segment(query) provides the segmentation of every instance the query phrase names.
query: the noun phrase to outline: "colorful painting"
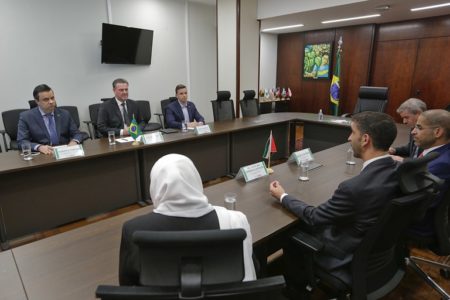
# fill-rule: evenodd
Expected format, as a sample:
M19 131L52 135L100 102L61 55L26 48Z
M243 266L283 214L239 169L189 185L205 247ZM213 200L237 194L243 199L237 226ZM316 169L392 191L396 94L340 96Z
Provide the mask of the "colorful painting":
M303 79L329 79L331 72L332 47L332 43L320 43L316 44L309 44L305 45L304 50L303 75Z

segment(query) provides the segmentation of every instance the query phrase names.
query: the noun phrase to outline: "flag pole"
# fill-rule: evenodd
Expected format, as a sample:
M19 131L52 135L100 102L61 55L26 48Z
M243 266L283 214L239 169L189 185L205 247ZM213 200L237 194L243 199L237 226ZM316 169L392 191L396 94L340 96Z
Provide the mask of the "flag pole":
M270 167L271 163L271 155L272 151L271 153L272 140L273 136L272 138L272 130L270 134L269 144L269 148L268 165L267 170L269 174L272 174L274 172L272 168Z

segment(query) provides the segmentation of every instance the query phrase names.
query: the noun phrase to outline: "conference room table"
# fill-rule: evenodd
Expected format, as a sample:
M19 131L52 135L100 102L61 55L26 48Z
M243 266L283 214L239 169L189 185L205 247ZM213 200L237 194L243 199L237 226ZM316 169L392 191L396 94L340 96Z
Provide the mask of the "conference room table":
M3 250L8 248L8 241L34 233L54 228L61 225L107 212L135 203L149 200L149 175L154 162L162 156L169 153L179 153L190 157L198 169L203 181L237 173L240 167L260 161L268 136L272 131L278 150L272 157L273 159L286 158L293 149L295 127L303 126L303 145L316 152L345 142L350 131L348 119L338 117L326 116L323 121L317 121L317 114L301 113L274 113L228 121L209 123L212 133L196 136L193 131L164 135L164 142L155 144L134 146L130 143L108 145L107 139L87 140L83 145L85 156L59 160L50 155L36 155L32 161L24 161L17 150L0 154L0 242Z
M94 299L96 287L101 284L118 285L118 269L119 251L122 223L135 217L152 211L152 206L147 206L105 220L12 249L20 276L29 300L48 299ZM299 169L295 163L284 163L273 167L274 173L251 182L234 179L205 188L205 193L213 205L224 206L224 193L234 191L237 195L236 209L243 212L249 220L255 252L261 261L279 248L281 239L299 221L294 215L282 207L269 193L269 183L273 180L279 180L289 193L314 206L321 204L329 198L340 182L358 174L362 166L362 161L356 158L356 165L350 166L346 164L347 151L350 146L346 143L315 153L314 160L322 166L309 172L310 181L304 182L298 181ZM404 138L400 135L396 142L396 146L408 140L407 131L401 130L406 134Z

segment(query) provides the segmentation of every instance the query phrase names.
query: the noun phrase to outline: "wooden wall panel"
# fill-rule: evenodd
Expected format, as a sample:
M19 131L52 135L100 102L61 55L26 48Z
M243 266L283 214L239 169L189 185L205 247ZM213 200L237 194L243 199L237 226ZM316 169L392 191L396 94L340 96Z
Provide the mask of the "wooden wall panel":
M450 91L449 87L450 73L450 56L448 55L450 52L450 37L443 37L441 38L432 38L420 40L419 49L415 67L414 77L412 85L411 96L416 96L426 102L429 109L432 108L446 108L450 103Z
M450 36L450 15L445 16L423 19L393 23L384 24L379 27L379 31L377 37L377 41L390 41L394 40L417 39L435 37Z
M369 78L369 71L371 59L372 48L375 30L375 25L365 25L363 26L340 28L336 30L336 48L340 35L343 39L343 51L341 61L341 86L339 114L353 112L358 96L360 86L368 84Z
M410 97L410 94L418 45L418 40L405 40L401 41L395 41L381 42L377 43L373 61L370 85L375 86L385 86L389 87L389 100L386 112L395 118L399 122L401 121L400 117L396 114L396 110L401 103Z

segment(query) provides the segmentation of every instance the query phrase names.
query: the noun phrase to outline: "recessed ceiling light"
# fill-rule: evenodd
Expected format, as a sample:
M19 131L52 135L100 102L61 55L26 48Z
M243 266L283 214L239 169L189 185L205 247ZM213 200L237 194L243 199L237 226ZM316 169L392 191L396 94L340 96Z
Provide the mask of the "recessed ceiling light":
M440 4L428 6L415 8L412 8L411 11L417 11L431 9L443 7L448 6L450 6L450 3L442 3L444 4Z
M342 22L354 20L364 19L369 18L378 17L381 15L379 14L372 14L374 15L370 15L360 16L354 17L341 19L331 20L322 21L321 23L325 24L330 23Z
M278 27L263 29L262 32L267 32L280 30L294 28L305 26L302 24L297 24L295 25L291 25Z

